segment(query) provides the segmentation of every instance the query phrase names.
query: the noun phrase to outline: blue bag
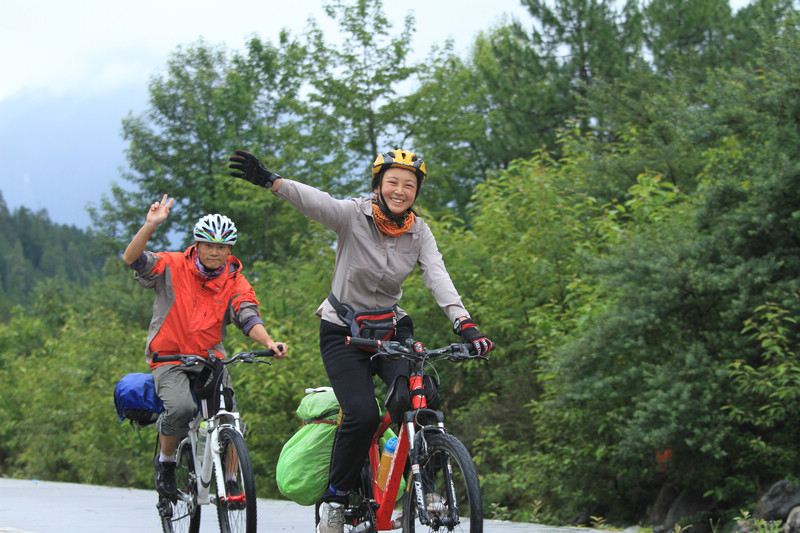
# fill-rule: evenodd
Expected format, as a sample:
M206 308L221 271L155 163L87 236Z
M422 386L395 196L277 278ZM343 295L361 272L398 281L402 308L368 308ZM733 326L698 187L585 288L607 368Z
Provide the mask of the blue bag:
M114 393L115 406L120 420L128 419L132 425L143 427L154 423L164 408L162 400L157 396L154 382L151 373L132 373L124 376L116 385Z

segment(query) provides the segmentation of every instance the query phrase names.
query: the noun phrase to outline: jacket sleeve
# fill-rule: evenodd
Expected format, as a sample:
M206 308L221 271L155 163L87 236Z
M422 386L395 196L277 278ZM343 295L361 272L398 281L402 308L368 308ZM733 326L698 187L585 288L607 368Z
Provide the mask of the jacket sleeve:
M443 259L430 229L425 225L422 235L420 254L418 262L426 288L430 291L437 303L449 318L451 322L462 316L469 316L447 270Z
M144 288L154 288L158 277L165 271L166 256L162 253L156 253L145 251L140 258L130 265L134 271L134 279Z
M278 197L285 200L308 218L322 224L338 233L350 218L345 215L357 208L357 204L351 200L341 200L333 198L328 193L302 183L284 178L278 191L273 193Z
M232 323L241 330L246 336L251 328L257 324L263 324L263 320L260 313L259 304L255 292L249 283L244 277L240 275L237 280L237 291L231 299L227 316L229 323Z

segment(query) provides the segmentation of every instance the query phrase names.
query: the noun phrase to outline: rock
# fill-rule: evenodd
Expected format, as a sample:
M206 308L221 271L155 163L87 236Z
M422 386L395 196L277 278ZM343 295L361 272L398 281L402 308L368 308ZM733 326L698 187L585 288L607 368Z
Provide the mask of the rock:
M792 483L786 480L781 480L772 485L768 491L759 501L753 514L754 519L762 519L770 521L775 520L786 520L793 508L800 506L800 486Z
M785 523L782 528L782 533L800 533L800 507L796 507L791 510Z
M670 508L680 493L679 488L672 483L666 482L662 487L655 502L649 512L647 522L650 526L659 526L665 521Z
M654 533L665 533L673 531L677 524L687 518L693 518L692 524L682 524L683 528L691 527L691 533L706 533L711 531L711 526L706 517L706 512L712 510L713 506L712 502L703 496L701 492L691 489L683 489L679 494L670 507L664 522L660 525L653 527Z

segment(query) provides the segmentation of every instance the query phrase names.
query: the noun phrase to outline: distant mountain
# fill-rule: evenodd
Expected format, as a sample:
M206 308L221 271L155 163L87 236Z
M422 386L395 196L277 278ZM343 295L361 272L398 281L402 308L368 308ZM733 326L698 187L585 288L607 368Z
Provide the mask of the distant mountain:
M9 210L23 206L35 211L45 209L53 222L86 228L91 224L86 208L87 203L98 203L102 194L110 192L110 181L122 182L120 168L125 166L124 149L126 145L121 136L121 122L130 113L139 114L144 110L147 100L147 88L143 86L129 86L116 91L99 95L48 97L42 94L30 93L16 95L0 102L0 188Z

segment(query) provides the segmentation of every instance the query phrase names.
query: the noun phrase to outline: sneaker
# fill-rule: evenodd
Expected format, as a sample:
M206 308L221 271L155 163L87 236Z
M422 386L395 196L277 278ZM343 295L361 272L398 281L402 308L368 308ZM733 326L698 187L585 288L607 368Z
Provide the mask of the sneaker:
M320 521L317 527L317 533L342 533L344 524L344 509L342 503L334 502L323 502L320 507Z
M168 499L175 499L177 496L177 489L175 477L176 462L160 462L156 456L155 460L156 478L156 489L160 495Z
M429 513L442 513L445 509L445 499L439 494L434 492L430 492L425 494L425 498L426 508Z

